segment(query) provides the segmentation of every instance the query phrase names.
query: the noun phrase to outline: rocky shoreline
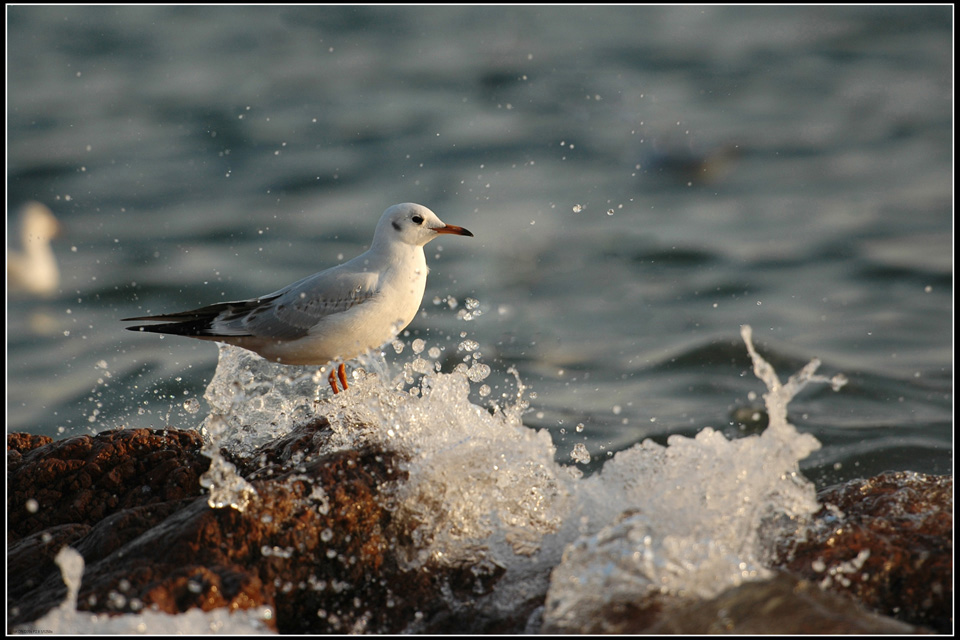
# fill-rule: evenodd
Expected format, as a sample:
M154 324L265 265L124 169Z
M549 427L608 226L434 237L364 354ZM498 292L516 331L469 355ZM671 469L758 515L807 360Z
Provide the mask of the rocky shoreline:
M426 564L410 570L402 554L414 544L406 525L391 510L382 488L406 480L396 452L372 449L324 452L330 429L325 420L316 420L265 446L248 458L229 460L259 495L245 510L210 508L200 479L210 464L199 433L187 430L117 430L59 441L27 434L8 434L8 631L36 620L63 601L67 592L54 557L67 544L83 555L86 566L78 596L78 609L111 614L159 611L178 614L194 608L242 610L266 605L273 609L275 629L282 633L535 633L946 633L952 631L952 477L903 472L889 473L822 491L818 498L823 507L809 523L778 540L769 565L778 571L772 580L747 582L707 602L664 595L614 603L588 617L596 622L576 628L548 628L540 623L546 593L529 593L517 598L513 611L494 616L470 603L495 588L505 569L490 563L455 567Z

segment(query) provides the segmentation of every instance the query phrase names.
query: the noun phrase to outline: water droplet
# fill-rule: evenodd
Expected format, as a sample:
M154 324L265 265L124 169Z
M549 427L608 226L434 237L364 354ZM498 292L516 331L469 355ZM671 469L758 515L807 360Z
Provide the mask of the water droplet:
M573 448L570 455L571 459L580 464L586 464L590 462L592 458L586 446L582 443L576 443Z
M489 376L491 370L488 365L480 363L476 363L467 371L467 377L473 382L479 382Z
M472 352L479 348L479 343L473 340L464 340L458 345L458 349L462 351Z

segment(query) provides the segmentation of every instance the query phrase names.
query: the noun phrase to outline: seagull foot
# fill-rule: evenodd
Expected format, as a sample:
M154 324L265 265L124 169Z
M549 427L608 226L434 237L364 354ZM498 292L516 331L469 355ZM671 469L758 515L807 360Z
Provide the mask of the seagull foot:
M345 367L345 363L341 363L338 368L332 369L328 377L328 381L332 389L334 394L338 394L340 391L337 385L337 380L338 378L343 391L348 389Z

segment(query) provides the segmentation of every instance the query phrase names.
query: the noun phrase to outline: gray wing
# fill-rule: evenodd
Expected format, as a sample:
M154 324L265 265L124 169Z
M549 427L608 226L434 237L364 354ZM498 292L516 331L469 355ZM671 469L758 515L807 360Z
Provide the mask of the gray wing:
M286 340L300 338L329 315L343 312L368 301L379 293L377 274L368 272L354 272L335 268L306 278L261 299L262 303L251 308L238 308L235 315L221 316L214 321L212 328L226 335L249 335L266 338Z
M130 326L128 330L206 337L253 337L282 340L291 340L305 336L311 329L329 315L346 311L371 299L379 293L377 273L357 272L337 267L305 278L275 292L255 299L220 303L199 309L164 315L129 318L124 320L140 320L163 321L164 324Z

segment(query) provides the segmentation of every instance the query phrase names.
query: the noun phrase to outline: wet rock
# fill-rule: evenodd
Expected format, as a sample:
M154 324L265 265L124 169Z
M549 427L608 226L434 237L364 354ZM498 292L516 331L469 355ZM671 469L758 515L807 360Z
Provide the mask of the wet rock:
M33 449L47 444L53 441L52 437L23 433L13 433L8 435L8 467L12 464L14 459L17 463L22 459L22 455Z
M84 556L86 566L78 598L78 609L111 613L135 612L148 608L169 613L215 608L246 609L266 604L274 608L277 630L288 633L369 632L400 631L415 623L446 618L442 589L475 593L479 575L474 568L403 570L394 549L406 534L396 527L382 497L383 489L404 478L394 454L373 449L325 452L330 425L318 420L234 463L258 493L245 511L211 508L199 486L199 474L210 460L198 457L200 441L193 432L168 431L114 432L49 444L31 451L9 481L19 506L33 499L48 505L32 514L26 509L13 525L22 541L9 549L12 584L35 571L38 556L45 560L43 575L7 598L11 625L34 620L62 601L66 590L51 560L63 544L70 544ZM173 480L177 469L193 469L191 486ZM41 545L38 536L50 537Z
M13 447L26 441L22 434L11 434L8 439L8 537L14 540L63 524L94 524L121 510L199 495L199 478L209 465L209 460L200 454L201 440L197 433L186 431L136 429L107 431L94 436L80 436L57 442L49 442L27 449ZM40 443L28 440L28 446Z
M953 479L949 476L932 476L911 472L883 473L867 480L855 480L823 492L817 497L823 506L810 524L777 545L775 564L830 591L846 594L870 608L905 622L946 633L952 630L952 549Z
M59 575L59 570L54 561L55 557L62 547L75 544L89 533L91 526L84 524L73 523L54 526L16 541L8 541L7 564L7 573L10 578L8 582L8 606L18 606L26 595L36 588L49 576L53 574ZM66 587L62 583L55 588L61 597L53 603L58 604L66 593Z
M8 609L11 625L35 619L61 602L67 592L53 559L64 545L80 548L88 563L104 557L166 518L184 498L200 496L199 478L210 462L200 454L201 440L195 432L138 429L111 431L54 442L50 438L8 433L8 580Z
M897 634L918 633L915 627L887 617L868 612L847 597L823 591L817 585L786 574L780 574L771 580L745 583L705 602L679 602L667 606L655 624L641 630L646 633L755 635L774 633L788 635L836 634ZM633 629L627 628L623 632L632 633Z
M691 599L667 595L653 595L611 603L605 611L581 618L582 625L575 628L543 628L544 633L635 634L674 634L695 635L718 634L743 635L777 634L790 635L813 634L896 634L918 633L915 627L865 610L847 597L823 591L814 584L781 572L770 580L746 582L709 600Z

